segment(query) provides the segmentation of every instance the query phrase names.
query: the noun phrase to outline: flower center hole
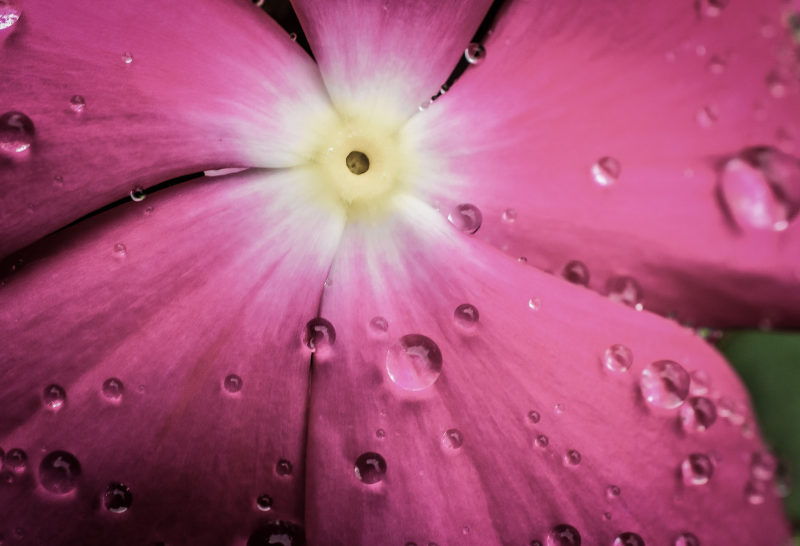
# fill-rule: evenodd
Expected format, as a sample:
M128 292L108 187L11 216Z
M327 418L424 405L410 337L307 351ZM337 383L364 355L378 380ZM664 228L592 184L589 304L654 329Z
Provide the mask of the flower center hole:
M357 151L351 151L346 158L346 164L349 170L356 175L360 175L366 172L369 168L369 158L363 152Z

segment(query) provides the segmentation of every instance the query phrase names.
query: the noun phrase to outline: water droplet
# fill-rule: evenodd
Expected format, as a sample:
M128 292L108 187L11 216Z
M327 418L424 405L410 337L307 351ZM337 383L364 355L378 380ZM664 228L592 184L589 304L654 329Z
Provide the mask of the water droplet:
M124 52L121 57L123 62L126 64L130 64L132 63L134 59L133 55L129 52Z
M703 128L711 128L717 121L719 116L716 108L712 105L705 105L697 110L695 117L699 126Z
M469 234L474 234L481 227L482 221L482 212L474 205L467 203L460 204L453 208L449 214L448 219L453 226L460 231Z
M376 316L371 319L369 323L369 328L373 335L377 335L379 337L383 337L388 331L389 326L388 322L384 317L380 316Z
M616 159L610 156L600 157L592 166L591 173L596 184L605 187L615 184L621 175L621 163Z
M527 257L523 256L521 256L517 258L518 263L525 264L529 263Z
M730 0L696 0L695 6L698 16L717 17L722 13L724 8L726 7Z
M154 208L153 206L149 206L144 209L144 214L145 216L149 216L153 214Z
M676 537L673 542L673 546L700 546L699 540L693 533L683 532Z
M4 463L4 467L7 468L16 475L21 475L27 470L28 460L26 452L19 448L12 448L5 454Z
M297 34L294 32L290 32L289 35L290 40L292 41L296 41L297 39Z
M51 492L57 494L65 494L70 492L76 488L81 472L81 468L80 464L73 454L63 451L54 451L45 456L41 462L39 468L39 480L42 487Z
M63 184L64 180L62 175L55 175L53 179L53 182L55 186L59 187L63 186Z
M747 502L752 505L761 505L766 501L768 492L768 482L757 480L751 480L746 484L744 492Z
M565 265L562 271L562 276L569 282L577 285L588 286L590 278L588 267L583 262L576 260L572 260Z
M103 496L103 503L106 509L113 513L125 513L131 506L133 497L129 487L121 483L112 482L108 484Z
M28 116L21 112L15 111L9 111L0 116L0 151L9 154L14 154L23 152L29 149L34 141L35 131L34 125L32 121Z
M458 305L454 312L454 323L465 330L470 331L474 330L476 328L479 318L479 313L476 307L468 303Z
M543 543L539 540L532 540L531 542L530 540L529 546L543 546Z
M742 425L746 419L745 413L746 411L746 407L727 397L721 397L717 403L717 412L719 416L727 420L734 425Z
M778 461L776 457L767 451L754 452L751 459L751 474L754 479L765 481L774 480L778 467Z
M633 363L633 354L630 348L622 344L614 344L606 349L603 358L603 362L606 368L611 371L617 373L625 373L630 369Z
M295 524L284 521L276 520L265 524L252 533L247 540L246 546L299 546L306 543L305 534L303 528Z
M566 452L563 458L564 464L568 466L576 466L580 464L582 458L580 453L576 450L572 449Z
M486 56L486 50L481 44L472 42L468 46L464 52L464 56L467 61L471 64L475 65L479 64L483 62Z
M102 385L102 393L105 398L112 401L120 401L124 392L124 386L121 380L112 377L104 381Z
M707 484L713 473L713 464L711 460L706 454L694 453L688 456L681 464L681 474L685 484L696 486Z
M787 83L782 76L777 73L773 72L768 75L768 76L766 81L770 95L774 98L782 98L786 96L788 89Z
M127 255L127 250L126 246L122 243L116 243L113 248L114 253L115 257L120 258L125 258Z
M613 542L613 546L645 546L645 542L638 534L631 532L623 532L616 537Z
M430 106L433 102L433 100L429 99L428 99L424 101L418 106L419 111L422 112L426 111Z
M9 29L17 22L21 15L21 9L19 0L0 0L0 30Z
M711 382L706 372L702 370L696 370L691 373L690 378L691 379L690 390L691 394L696 396L708 394Z
M312 319L307 323L304 331L303 340L304 344L313 352L332 346L335 342L336 334L334 327L329 321L321 317L317 317Z
M547 436L543 434L539 434L534 440L534 445L537 447L542 448L546 448L549 444L549 440Z
M514 223L517 218L517 211L512 208L508 208L503 212L502 217L503 221L507 223Z
M641 391L646 401L653 407L664 409L674 409L681 405L687 397L689 392L690 377L680 364L669 360L660 360L650 364L642 371L640 382Z
M581 543L581 539L580 534L575 527L567 524L560 524L553 527L548 533L546 537L546 546L579 546Z
M261 494L263 495L258 496L256 500L256 507L261 511L267 511L271 510L273 504L273 500L270 496L266 494Z
M379 429L381 428L377 429L375 434L378 439L384 439L386 435L386 433L384 429Z
M145 200L146 196L145 189L141 186L135 186L130 192L130 198L135 202L140 202Z
M613 500L617 498L621 495L621 490L618 486L614 485L608 485L605 490L606 499Z
M529 299L528 305L531 310L537 311L541 309L542 303L540 298L538 297L534 297Z
M355 476L362 482L366 484L374 484L383 480L387 470L386 461L380 454L372 452L367 452L362 454L356 459L354 468Z
M564 413L565 409L564 405L560 403L556 403L553 408L554 412L556 415L560 415Z
M400 387L407 390L418 391L429 387L440 377L443 360L440 350L434 341L424 335L416 334L409 334L402 337L388 350L386 360L386 369L391 380Z
M703 397L691 397L681 406L680 413L680 421L684 430L689 433L702 432L706 431L716 420L716 409L714 404L710 399Z
M442 435L441 440L443 446L448 449L453 450L459 449L463 444L463 435L459 429L454 428L446 430Z
M727 65L726 61L722 58L718 56L713 56L707 64L707 69L711 74L716 75L720 75L725 72Z
M285 459L280 459L276 464L276 471L277 475L282 476L291 476L293 469L293 467L291 462Z
M61 386L54 384L46 386L43 392L43 399L45 407L53 411L57 411L63 408L66 403L66 392Z
M241 391L243 383L241 377L235 374L228 374L224 379L223 384L223 388L229 393L233 394L238 393Z
M612 277L607 280L606 287L609 299L638 309L641 307L642 295L642 291L641 287L637 281L631 277L625 276Z
M527 415L530 422L535 424L539 422L541 417L539 412L534 410L530 410Z

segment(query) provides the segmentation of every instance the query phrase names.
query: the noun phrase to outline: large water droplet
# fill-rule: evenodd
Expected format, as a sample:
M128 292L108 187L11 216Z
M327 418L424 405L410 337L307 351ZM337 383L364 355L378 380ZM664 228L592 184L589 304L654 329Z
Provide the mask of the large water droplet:
M112 377L104 381L101 390L103 396L107 399L115 402L121 400L124 392L124 386L121 380Z
M588 267L583 262L576 260L572 260L565 265L562 271L562 276L571 283L584 286L588 286L590 278Z
M271 510L273 504L273 500L270 496L266 494L261 494L263 495L258 496L256 500L256 507L261 511L267 511Z
M242 388L243 382L240 376L233 374L228 374L224 379L223 383L223 387L228 393L235 394L240 392Z
M463 435L459 429L453 428L445 431L442 435L441 439L442 445L446 448L450 450L455 450L460 448L463 444L464 439Z
M35 129L32 121L28 116L21 112L15 111L9 111L0 116L0 151L9 154L14 154L26 151L30 148L34 140L35 134Z
M106 509L113 513L125 513L131 506L133 497L129 487L121 483L113 482L108 484L103 496L103 503Z
M681 464L681 474L685 484L695 486L707 484L713 473L713 464L711 460L707 455L699 453L692 453Z
M579 546L581 543L581 538L580 534L576 528L567 524L560 524L553 527L548 533L546 539L546 546Z
M653 407L664 409L674 409L681 405L688 396L690 380L689 375L680 364L669 360L662 360L651 363L642 372L640 380L641 391L646 401Z
M46 386L43 392L43 399L45 407L53 411L57 411L63 408L66 403L66 391L61 386L54 384Z
M626 276L610 277L606 283L606 287L609 299L616 301L637 309L641 311L642 305L642 290L638 282L631 277Z
M374 484L383 480L387 470L386 461L380 454L372 452L367 452L362 454L356 459L354 468L355 476L362 482L366 484Z
M290 476L293 471L293 466L291 462L285 459L280 459L276 464L276 474L280 476Z
M41 485L47 490L56 494L65 494L70 492L76 488L81 472L81 467L79 462L75 456L65 451L54 451L45 456L41 462L39 468L39 480Z
M304 330L303 341L306 346L313 352L332 346L335 342L336 334L334 327L329 321L321 317L316 317L308 322Z
M27 470L28 462L28 458L26 452L19 448L12 448L5 454L4 463L4 467L8 469L13 473L17 475L21 475Z
M673 546L700 546L699 540L693 533L684 532L675 537L673 542Z
M478 310L474 305L467 303L458 306L454 312L454 323L466 331L472 331L476 328L479 318L479 314Z
M471 64L476 65L481 63L484 61L486 54L485 48L481 44L477 43L470 43L464 52L464 56L467 61Z
M391 380L400 387L407 390L418 391L429 387L440 377L443 360L439 347L432 339L420 334L409 334L400 338L387 352L386 365L387 372Z
M616 159L610 156L600 157L592 166L591 173L594 180L599 186L610 186L617 182L621 174L621 163Z
M705 431L716 421L716 409L714 404L710 399L703 397L691 397L682 406L680 410L680 418L681 424L684 430L691 433Z
M482 212L474 205L467 203L460 204L453 208L449 214L448 219L453 226L460 231L469 234L474 234L481 227L482 221Z
M621 344L614 344L606 349L603 358L603 362L606 368L611 371L617 373L625 373L630 369L633 363L633 354L630 348Z
M18 21L21 15L21 2L18 0L0 0L0 30L9 29Z
M613 546L645 546L645 543L641 536L635 533L631 532L623 532L616 537L613 542Z

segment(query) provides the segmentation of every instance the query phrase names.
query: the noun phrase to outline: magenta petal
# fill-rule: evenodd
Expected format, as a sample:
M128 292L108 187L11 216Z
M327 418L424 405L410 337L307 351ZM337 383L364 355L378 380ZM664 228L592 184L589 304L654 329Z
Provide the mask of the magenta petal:
M21 111L34 123L35 138L29 149L21 153L0 153L0 257L91 211L127 195L136 186L146 187L173 177L207 169L238 166L284 166L302 163L309 129L303 117L329 105L316 66L269 17L249 3L214 1L178 2L112 0L94 3L68 1L24 3L22 16L0 48L2 112Z
M356 113L366 119L374 115L404 118L418 111L418 106L437 93L463 54L491 3L487 0L465 2L457 0L427 0L412 2L372 0L294 0L293 3L319 65L327 88L335 104L349 115Z
M267 518L303 523L304 457L307 382L310 351L301 341L307 320L316 316L323 283L342 229L342 219L320 214L314 207L301 206L304 172L252 172L207 179L155 194L142 204L133 204L83 223L25 251L25 264L1 286L0 327L2 334L0 445L6 453L17 447L28 453L28 472L14 473L7 454L0 476L0 534L11 540L21 528L26 544L209 544L241 543ZM46 454L61 450L76 456L82 470L73 490L39 470ZM116 514L105 507L104 493L111 482L128 486L134 500L129 511ZM266 513L255 502L264 493L273 499ZM54 383L66 392L66 402L60 402Z
M766 481L755 484L769 493L762 504L749 504L745 491L751 482L750 459L763 445L754 432L747 394L723 358L690 331L650 313L637 313L590 292L509 260L498 251L455 234L426 206L409 207L408 222L398 220L390 229L349 227L331 272L332 285L323 302L322 314L336 326L337 342L329 357L316 360L312 377L307 478L307 534L314 543L379 544L388 535L397 543L527 544L544 538L564 523L574 527L587 545L607 545L623 532L638 533L647 544L670 544L681 532L691 532L704 544L781 544L788 534L779 502ZM696 423L709 424L707 411L681 425L675 403L690 390L688 374L670 391L651 383L643 391L654 403L645 402L638 383L644 369L665 358L678 362L684 374L693 373L691 393L703 393L720 407L720 417L703 432ZM633 356L616 347L608 369L606 349L624 343Z
M590 270L589 286L605 295L618 277L632 277L641 285L643 307L705 325L800 324L800 256L795 250L800 244L800 87L796 49L788 30L789 6L778 0L759 2L688 2L619 1L591 3L571 1L511 3L486 44L486 61L468 73L424 114L412 120L411 131L427 134L425 147L431 152L429 179L419 185L429 201L439 203L445 213L460 203L472 203L482 210L484 222L476 236L542 269L559 273L570 260L581 260ZM787 170L764 164L747 184L734 184L733 193L719 190L725 165L736 157L748 157L758 146L774 149L770 162L789 166Z

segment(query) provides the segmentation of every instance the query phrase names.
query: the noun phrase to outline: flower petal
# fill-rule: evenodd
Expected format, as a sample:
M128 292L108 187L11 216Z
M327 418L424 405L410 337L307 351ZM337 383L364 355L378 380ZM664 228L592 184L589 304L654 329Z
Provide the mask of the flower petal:
M704 544L779 544L788 534L779 502L765 482L760 505L750 505L744 493L750 482L750 456L764 447L754 434L745 391L726 363L711 347L684 328L650 313L637 313L600 296L516 263L481 243L455 235L431 209L408 202L405 217L384 228L349 227L331 272L332 288L326 293L321 312L336 327L337 343L329 358L316 361L310 388L309 446L307 460L307 534L312 542L375 544L387 536L417 543L529 544L564 523L575 527L586 544L611 544L618 533L635 532L648 544L672 544L681 532L691 532ZM641 370L662 359L676 360L686 372L694 372L693 392L701 392L701 373L711 379L711 396L720 408L720 418L704 432L683 432L675 410L658 409L645 402L638 386ZM630 371L613 373L602 364L607 347L622 343L633 351ZM680 473L683 461L696 452L708 456L714 475L702 486L704 467L698 463L686 470L696 485L685 485ZM655 400L674 395L658 386L647 393ZM437 376L437 347L443 363Z
M71 0L59 2L27 2L21 17L0 48L3 76L0 87L4 110L23 112L34 124L35 140L25 153L0 153L0 257L88 213L127 195L136 186L146 187L173 177L212 168L240 166L284 166L302 163L310 129L303 119L330 105L315 65L270 18L248 3L217 0L178 2L109 0L96 5Z
M26 263L1 287L0 330L3 337L0 442L7 455L1 476L13 482L0 488L0 533L11 539L19 527L30 544L192 543L227 544L235 537L247 537L266 518L302 522L307 378L311 352L300 342L307 321L315 316L323 284L344 220L298 204L305 172L249 172L190 183L156 194L147 200L82 223L26 250ZM83 470L74 493L58 496L48 490L47 474L39 468L48 453L62 450L75 455ZM103 506L105 488L114 481L128 486L134 502L125 514L112 513ZM14 473L7 454L16 447L27 451L30 469L21 476ZM48 385L62 386L68 398L58 412L46 407L49 395ZM272 497L271 509L264 513L255 503L262 493ZM120 400L114 399L119 387L102 387L112 377L125 387Z
M317 60L327 88L336 106L348 114L356 113L366 119L376 116L395 116L398 123L419 110L419 105L436 93L452 71L492 3L487 0L464 2L456 0L428 0L413 2L358 0L294 0L293 4Z
M794 249L800 244L800 221L791 222L785 231L759 230L735 224L719 198L743 199L758 211L757 220L780 209L789 216L800 209L800 88L797 62L781 1L751 2L681 2L614 1L590 4L573 0L511 3L486 45L486 62L470 70L424 114L412 119L411 131L421 134L421 148L429 150L428 177L421 185L428 201L440 203L445 214L458 203L473 203L483 212L484 224L476 236L547 271L558 272L572 259L588 265L591 287L606 294L614 277L632 277L641 285L644 307L666 314L674 311L681 320L717 325L751 324L765 318L773 323L800 324L800 262ZM730 182L734 197L719 190L726 161L760 145L795 155L794 172L766 173L753 168ZM778 177L785 187L776 188L764 178ZM790 202L773 203L780 195Z

